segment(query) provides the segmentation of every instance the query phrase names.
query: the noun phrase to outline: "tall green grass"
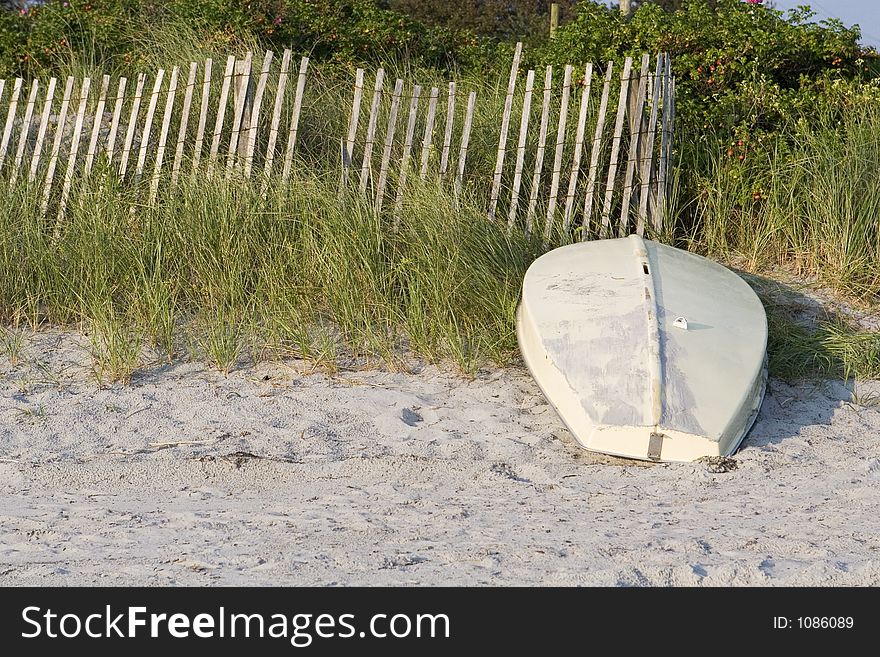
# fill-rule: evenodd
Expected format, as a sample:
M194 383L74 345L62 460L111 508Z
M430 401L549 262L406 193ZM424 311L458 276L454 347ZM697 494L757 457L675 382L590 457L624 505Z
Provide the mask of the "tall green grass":
M272 188L264 199L257 184L206 176L189 177L153 207L138 205L138 187L121 187L100 173L78 183L62 224L40 216L38 190L20 184L0 199L0 312L9 323L84 325L90 334L97 375L103 379L126 379L147 361L193 353L225 371L242 362L280 354L305 356L332 365L341 354L356 359L379 358L399 365L401 349L431 361L451 360L468 372L487 362L508 363L516 352L513 318L523 273L540 245L507 233L505 225L487 222L482 210L466 201L457 206L445 188L431 183L416 187L405 197L397 231L390 213L379 214L357 191L340 190L337 176L309 174Z

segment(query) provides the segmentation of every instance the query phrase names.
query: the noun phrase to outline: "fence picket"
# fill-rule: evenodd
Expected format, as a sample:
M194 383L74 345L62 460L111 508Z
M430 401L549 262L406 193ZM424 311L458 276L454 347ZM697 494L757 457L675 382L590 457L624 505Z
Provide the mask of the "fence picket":
M353 152L358 126L364 88L364 69L358 68L356 72L355 86L353 103L345 145L343 153L343 179L347 181L348 169L353 166Z
M460 144L457 169L454 185L454 199L457 206L461 195L471 131L473 122L474 111L476 99L476 92L473 91L469 93Z
M239 147L239 139L244 123L245 107L248 103L250 95L249 91L252 65L252 53L248 52L244 60L236 62L235 71L235 87L233 97L233 120L227 152L226 171L227 179L231 173Z
M531 235L533 228L539 189L548 132L552 89L552 66L547 66L545 73L543 102L539 133L538 143L530 191L530 195L526 218L526 233Z
M149 200L150 205L154 202L157 196L167 139L170 126L177 87L179 68L175 66L172 71L169 83L163 117L150 187Z
M570 96L573 67L567 64L564 73L563 89L557 131L557 136L551 182L551 186L544 229L543 238L545 244L549 243L555 216L564 150L568 107Z
M44 142L48 127L48 121L54 99L54 94L57 83L57 79L53 77L50 79L45 99L37 136L32 156L30 169L28 177L28 182L33 182L36 178L41 157Z
M658 175L657 186L658 211L655 217L655 230L658 234L662 231L665 215L667 211L666 202L666 181L668 172L671 143L671 133L674 114L674 79L671 75L671 67L668 53L665 58L666 62L664 78L663 100L664 106L662 125L660 153L660 166Z
M521 185L530 116L535 74L535 70L528 70L527 75L521 117L513 182L511 194L511 200L508 217L508 231L511 231L515 223L518 206L519 194Z
M16 151L13 169L10 179L10 186L14 185L19 174L19 170L22 163L25 149L27 145L32 122L34 108L39 88L39 80L33 79L31 87L31 91L28 97L22 122L20 128L18 147Z
M106 153L108 165L112 165L116 138L118 130L127 82L127 78L121 77L119 80L115 104L106 146Z
M288 137L285 149L285 155L282 176L282 184L285 184L289 178L298 133L298 129L305 88L309 58L303 57L299 68L297 84L288 132Z
M442 151L439 171L439 175L443 178L446 174L448 169L451 144L453 133L456 90L456 82L449 82L446 119Z
M592 80L593 66L591 62L586 68L578 121L570 176L563 217L563 233L567 234L571 224L577 183L580 171L585 130L585 125Z
M517 42L509 77L499 136L499 143L496 158L488 214L488 218L494 221L502 180L503 168L506 152L506 146L516 81L522 54L522 42Z
M128 162L136 128L144 84L146 79L146 75L142 73L138 75L136 89L133 101L128 124L120 162L119 173L120 178L124 177L127 170Z
M384 196L385 187L387 182L388 172L397 120L404 81L399 78L395 82L386 130L383 152L380 167L380 171L376 194L375 206L379 212L381 212Z
M175 155L172 167L171 185L174 186L178 179L182 161L190 115L192 102L193 90L195 85L198 66L197 62L191 62L185 89L182 108L175 151Z
M662 64L662 56L658 54L656 67L651 87L652 102L646 139L644 141L644 148L641 153L640 173L641 183L638 220L636 232L639 236L643 236L649 210L649 198L650 184L653 171L653 158L658 108L660 86L659 82Z
M164 69L158 69L150 99L144 125L135 172L135 180L139 179L143 172L146 160L154 115L165 73Z
M58 225L56 225L56 236L60 227L60 223L65 216L67 200L68 200L81 138L85 114L90 87L91 78L85 77L81 87L80 100L76 116L66 171L63 183L58 215Z
M282 59L273 107L267 146L265 154L261 192L264 196L268 188L269 178L274 161L274 152L280 125L281 113L292 54L291 49L285 49Z
M399 214L402 204L403 196L406 185L411 157L415 131L421 87L420 85L414 85L411 100L399 171L397 192L394 209L394 229L396 233L399 222Z
M273 51L266 51L263 62L254 97L250 120L250 124L247 136L247 142L245 155L244 176L249 179L252 168L254 156L259 129L259 120L263 98L269 75L273 58Z
M589 237L593 210L594 193L598 175L598 167L601 150L611 82L613 71L613 61L608 61L597 118L591 152L586 194L583 213L582 230L582 242Z
M650 59L648 54L643 55L635 101L631 109L629 151L625 175L618 236L625 237L629 226L629 220L634 182L634 174L641 146L643 117L648 70Z
M2 140L0 140L0 170L5 162L7 150L11 135L21 89L23 82L23 78L16 78L10 100L10 104L8 108L7 117L3 133Z
M436 109L439 96L439 89L436 87L432 87L430 92L424 136L422 143L420 170L420 180L424 181L427 173L431 146L433 137Z
M49 161L44 186L43 197L41 203L41 214L45 215L49 203L54 175L66 123L66 119L68 108L70 103L74 80L73 76L68 76L62 101L59 111L58 118L55 129L52 152Z
M362 163L359 186L361 192L365 193L369 180L371 159L377 126L378 116L384 78L384 70L380 68L377 72L376 77L367 130Z
M100 135L101 123L103 118L107 94L110 82L110 76L105 74L102 78L102 82L100 91L98 101L92 123L92 130L89 144L87 150L84 170L87 175L92 169L97 150Z
M192 165L192 172L194 173L199 165L202 153L209 105L212 76L212 58L207 58L205 62L203 77L202 89L199 118L197 126L196 136L193 148Z
M218 158L218 154L228 99L230 86L234 70L236 59L234 55L230 55L227 59L227 62L222 83L214 130L209 155L208 171L209 175L213 173Z
M615 180L618 164L618 159L629 89L632 65L632 59L627 56L621 76L621 86L614 132L604 200L602 212L600 235L603 239L607 237L610 226L610 217Z

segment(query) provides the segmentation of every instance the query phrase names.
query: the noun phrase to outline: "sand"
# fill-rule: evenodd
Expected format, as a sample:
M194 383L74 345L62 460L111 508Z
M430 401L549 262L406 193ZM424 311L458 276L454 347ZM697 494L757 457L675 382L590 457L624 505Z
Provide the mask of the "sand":
M579 448L523 368L482 372L472 381L427 365L407 374L375 370L305 374L305 363L293 361L245 368L225 376L194 362L152 366L126 386L99 387L90 373L82 336L49 332L30 337L20 363L0 355L0 575L1 585L828 585L878 585L880 578L880 414L873 406L880 384L865 382L853 391L839 382L792 385L773 379L754 429L726 467L705 463L652 465L591 454Z

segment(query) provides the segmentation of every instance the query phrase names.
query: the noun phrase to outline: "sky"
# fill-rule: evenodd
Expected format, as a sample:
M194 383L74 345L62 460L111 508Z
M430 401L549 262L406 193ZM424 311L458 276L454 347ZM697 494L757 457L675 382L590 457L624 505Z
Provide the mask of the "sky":
M818 21L827 18L838 18L848 27L856 24L860 25L863 43L880 48L880 0L764 0L776 8L783 11L794 8L800 5L809 5L816 14L814 20ZM616 5L618 0L605 0L609 4Z
M783 11L804 4L809 5L816 14L815 20L820 20L824 18L839 18L847 27L857 23L861 27L862 42L880 48L880 0L771 0L776 8Z

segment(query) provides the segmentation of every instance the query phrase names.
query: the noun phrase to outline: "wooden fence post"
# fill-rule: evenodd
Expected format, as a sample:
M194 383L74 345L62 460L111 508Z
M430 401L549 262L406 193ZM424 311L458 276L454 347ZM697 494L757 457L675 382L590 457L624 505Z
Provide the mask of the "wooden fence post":
M600 238L607 238L610 227L610 216L612 205L612 197L616 179L620 146L630 83L632 64L632 58L626 57L621 77L621 87L617 110L617 114L612 142L612 147L601 220Z
M138 76L135 94L131 110L121 157L119 172L120 179L124 177L127 170L128 162L136 128L143 89L146 77L142 72Z
M547 66L545 73L542 110L537 148L526 219L526 228L527 234L531 234L533 229L541 177L547 137L548 133L552 88L552 66Z
M644 54L642 60L639 76L639 82L634 103L631 107L629 151L625 175L618 236L625 237L629 226L629 220L634 182L634 174L641 145L641 127L643 120L644 107L648 70L650 59L648 55Z
M645 146L641 154L642 158L640 169L641 184L638 219L636 232L639 236L643 236L645 227L649 212L651 178L653 174L653 158L659 98L661 69L663 60L662 55L658 55L655 72L653 77L651 109Z
M285 152L285 156L282 174L282 184L287 183L291 168L293 155L297 139L298 129L309 62L309 58L303 57L300 65L288 133L288 137Z
M424 181L427 173L431 146L433 138L434 125L436 109L440 90L436 87L432 87L430 93L424 135L421 152L420 180Z
M85 111L90 88L90 78L86 77L83 81L81 88L80 99L75 121L68 161L62 188L62 194L59 205L58 220L58 224L56 224L55 235L57 236L60 229L60 223L64 218L66 211L66 205L69 195L70 190L83 127Z
M191 62L185 90L183 104L177 138L174 161L172 167L171 186L176 185L181 167L191 108L193 92L196 81L197 70L198 66L196 62Z
M110 76L104 74L93 121L91 136L87 151L84 170L86 174L90 173L97 153L102 121L110 82Z
M594 194L598 171L599 158L600 156L611 81L613 69L613 61L608 61L597 119L591 152L586 194L584 206L582 228L582 241L586 240L589 236L592 217Z
M375 204L378 212L381 212L388 172L397 120L404 81L398 77L395 83L386 131L384 146L380 167L380 172L377 187Z
M563 159L568 109L571 87L571 79L574 68L570 65L566 65L564 72L563 90L557 130L557 136L551 181L551 185L543 236L544 245L549 244L554 221Z
M439 172L441 178L447 174L453 130L456 89L456 82L449 81L446 119L442 151Z
M508 232L512 231L516 217L523 170L531 108L531 104L535 74L535 70L529 70L527 74L517 147L514 175L508 219Z
M517 42L509 77L499 137L499 141L493 178L488 215L489 220L494 220L501 186L509 124L515 88L522 52L522 42Z
M45 99L37 137L32 157L30 170L28 177L28 182L34 182L37 175L44 142L48 127L48 120L51 112L57 80L53 76L50 80Z
M411 100L399 171L397 192L394 209L394 222L393 226L395 233L399 225L399 213L402 206L402 202L407 180L410 163L416 123L419 100L421 92L421 86L414 84Z
M117 95L116 99L106 146L106 154L108 166L112 164L114 153L115 143L120 121L121 114L127 82L127 78L121 77L118 82Z
M16 151L13 169L10 179L10 187L16 182L23 159L25 149L27 145L32 122L33 110L35 105L39 87L39 83L37 79L33 79L31 89L25 108L25 111L20 130L18 147Z
M563 233L567 234L569 230L573 216L576 187L579 175L584 139L585 125L591 87L593 67L592 63L587 65L584 80L584 86L581 97L581 102L575 141L568 191L567 192L563 218Z
M374 88L374 92L371 104L365 143L359 185L360 192L365 194L371 172L370 167L371 163L372 151L374 144L384 79L384 70L380 68L377 71Z
M52 151L49 161L44 186L43 197L41 203L41 215L44 217L47 211L59 153L66 123L66 118L74 84L74 76L68 76L62 101L59 111L56 125Z
M456 175L454 183L454 201L457 207L461 196L467 156L476 100L476 92L473 91L469 93L464 123L461 138Z
M282 58L281 68L279 74L272 114L267 146L264 161L263 177L261 193L264 197L268 189L269 179L274 160L274 152L280 127L280 119L292 55L291 49L285 49Z

